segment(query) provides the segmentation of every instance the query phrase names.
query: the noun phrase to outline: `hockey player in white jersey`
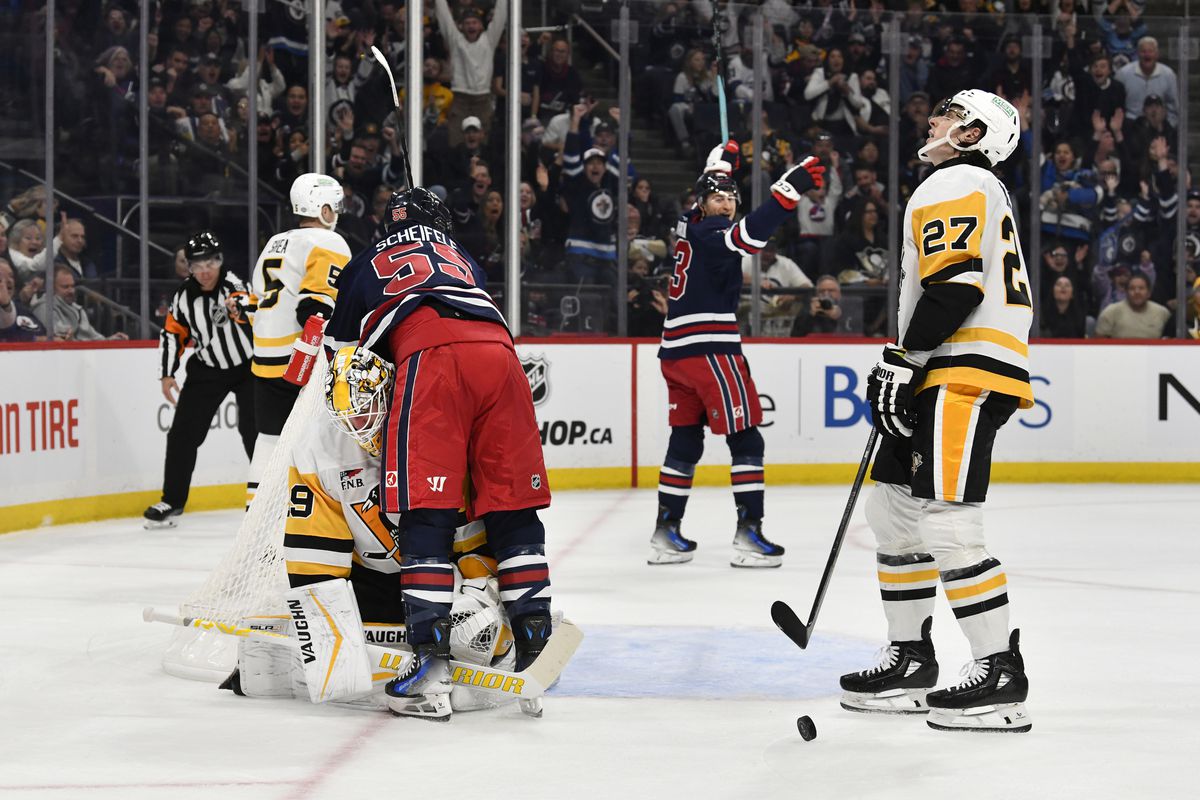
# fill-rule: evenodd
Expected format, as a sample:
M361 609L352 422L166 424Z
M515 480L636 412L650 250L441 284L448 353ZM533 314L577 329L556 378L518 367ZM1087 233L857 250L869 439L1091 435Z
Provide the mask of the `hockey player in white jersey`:
M254 349L251 369L254 377L257 436L247 487L247 506L251 500L301 388L283 378L295 343L309 318L318 314L329 320L336 297L336 278L352 254L345 240L334 230L343 207L344 190L336 179L316 173L307 173L296 178L289 193L293 211L299 220L296 228L274 235L262 250L251 276L250 314Z
M887 345L868 382L868 400L882 440L871 475L877 483L864 509L877 541L878 577L891 640L876 667L842 676L842 705L850 710L929 714L928 725L943 730L1027 731L1032 727L1024 705L1029 690L1016 629L1010 632L1006 575L984 543L982 516L995 434L1016 409L1033 406L1028 370L1028 334L1032 318L1032 298L1007 191L991 170L1015 151L1019 135L1018 113L1006 100L985 91L966 90L945 101L930 118L929 139L919 156L935 168L911 196L904 215L897 344ZM934 692L939 673L931 637L932 609L939 580L971 648L973 658L959 684Z
M386 399L395 368L366 351L348 347L335 352L326 380L326 403L334 417L311 424L291 450L288 471L288 507L283 545L289 583L293 588L323 585L321 600L332 611L343 595L335 595L332 603L324 596L330 581L348 580L366 643L385 647L406 641L401 588L401 557L391 530L379 507L381 425L386 416ZM496 561L487 553L483 522L466 520L464 515L454 537L455 567L455 599L451 615L450 646L455 659L483 666L510 670L516 662L512 633L499 598ZM310 696L300 653L270 642L249 640L240 642L238 671L224 686L250 696ZM352 706L385 711L397 701L385 695L384 686L397 675L375 663L371 691L345 700ZM505 700L467 687L447 685L443 705L456 711L495 707ZM247 625L283 633L293 621L250 618ZM437 717L437 703L424 703L403 713Z

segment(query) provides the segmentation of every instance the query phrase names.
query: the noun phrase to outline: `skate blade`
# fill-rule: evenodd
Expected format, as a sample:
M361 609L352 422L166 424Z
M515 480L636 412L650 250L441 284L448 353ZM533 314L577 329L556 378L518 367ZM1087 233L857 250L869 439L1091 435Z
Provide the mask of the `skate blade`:
M143 524L143 528L147 530L154 530L172 528L178 527L174 519L167 519L159 521L149 520L144 520Z
M523 700L519 701L519 706L522 713L530 717L540 719L543 715L543 707L541 697L528 700Z
M387 703L389 710L396 716L400 716L424 719L435 721L449 721L452 711L449 693L435 695L419 696L389 696Z
M925 714L931 711L924 701L929 689L899 689L877 694L860 693L844 691L840 703L843 709L858 713L867 713L901 715Z
M932 708L927 719L928 726L936 730L996 733L1010 732L1018 733L1031 731L1032 723L1023 703L1013 703L962 709L954 709Z
M756 553L752 553L740 551L736 551L730 562L731 566L737 568L775 568L782 566L782 556L769 556Z
M694 552L683 552L671 550L661 550L653 549L647 560L648 565L677 564L691 562L694 557Z

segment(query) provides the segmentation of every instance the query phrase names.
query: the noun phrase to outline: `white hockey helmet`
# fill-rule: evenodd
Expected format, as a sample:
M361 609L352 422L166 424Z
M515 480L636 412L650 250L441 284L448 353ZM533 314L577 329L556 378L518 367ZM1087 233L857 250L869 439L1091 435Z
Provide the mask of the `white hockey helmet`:
M930 116L938 116L957 113L959 117L943 137L929 142L918 151L922 161L928 161L927 153L943 143L947 143L960 152L980 151L993 167L1007 159L1017 147L1020 134L1019 112L1008 101L990 92L974 89L959 92L942 103ZM957 129L971 127L978 123L986 131L977 143L964 145L954 142L952 136Z
M335 351L328 370L324 389L326 409L338 427L357 442L364 450L376 457L380 456L382 444L382 427L386 419L395 372L393 365L369 350L352 346L345 346Z
M331 229L336 226L336 215L344 212L344 192L339 182L334 178L318 173L306 173L299 176L294 180L290 190L290 198L293 212L296 216L315 218ZM324 205L330 206L335 215L334 223L330 224L321 218L321 211Z

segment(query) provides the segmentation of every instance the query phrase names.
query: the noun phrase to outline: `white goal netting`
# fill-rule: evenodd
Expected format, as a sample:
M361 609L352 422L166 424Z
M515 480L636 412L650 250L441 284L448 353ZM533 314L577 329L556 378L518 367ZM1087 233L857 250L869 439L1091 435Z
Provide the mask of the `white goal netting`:
M253 502L243 518L233 545L202 586L180 605L180 616L201 618L237 625L246 617L286 613L282 595L289 588L283 552L284 525L289 503L288 476L293 446L313 424L320 424L325 416L323 390L327 366L325 356L319 355L308 383L301 391L280 435L276 448L265 468ZM162 658L164 670L173 675L198 680L222 681L236 666L236 638L224 634L192 628L178 628Z

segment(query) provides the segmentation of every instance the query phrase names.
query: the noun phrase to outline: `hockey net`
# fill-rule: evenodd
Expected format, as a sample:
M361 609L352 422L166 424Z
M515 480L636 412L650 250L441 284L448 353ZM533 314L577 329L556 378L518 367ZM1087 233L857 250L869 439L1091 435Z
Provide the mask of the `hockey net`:
M283 615L287 611L282 595L289 588L283 550L284 526L289 503L288 478L293 447L312 425L321 423L325 416L323 393L327 363L323 355L317 358L309 380L302 390L280 434L277 445L264 470L253 501L243 518L233 545L202 586L180 605L180 616L205 619L236 626L247 616ZM237 662L236 638L218 632L189 628L177 628L163 658L163 669L170 674L196 680L221 681L231 673Z

